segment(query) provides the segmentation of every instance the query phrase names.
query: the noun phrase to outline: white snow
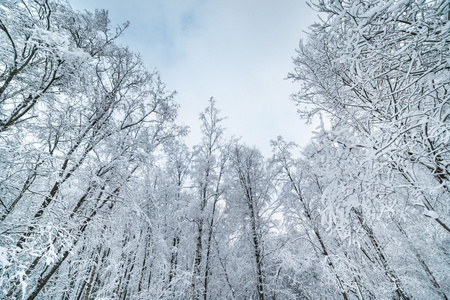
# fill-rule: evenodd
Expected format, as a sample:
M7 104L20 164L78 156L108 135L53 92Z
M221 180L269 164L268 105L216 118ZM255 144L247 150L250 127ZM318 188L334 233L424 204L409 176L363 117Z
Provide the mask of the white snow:
M438 219L439 218L439 214L437 212L430 210L425 210L423 214L428 217L435 219Z
M0 247L0 262L4 267L7 266L11 265L12 264L8 261L7 256L7 249L3 247Z

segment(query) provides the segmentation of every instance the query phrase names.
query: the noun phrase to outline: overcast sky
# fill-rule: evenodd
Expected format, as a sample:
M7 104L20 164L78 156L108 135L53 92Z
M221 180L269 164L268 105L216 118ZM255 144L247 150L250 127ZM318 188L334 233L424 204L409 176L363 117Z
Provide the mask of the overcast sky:
M224 123L227 135L242 137L241 141L250 146L257 146L266 156L271 153L269 142L280 135L301 145L305 145L310 137L313 126L307 127L297 114L295 105L290 99L290 94L298 90L298 85L286 79L287 73L293 69L292 60L300 39L305 37L304 32L314 21L317 15L306 4L304 0L108 0L70 0L71 5L77 10L103 8L109 10L112 25L121 24L128 20L131 24L119 42L142 54L147 67L151 70L156 68L169 89L177 91L176 101L180 104L179 115L179 123L191 126L191 133L187 141L191 146L200 140L200 130L199 113L207 106L209 97L215 97L222 116L228 117Z

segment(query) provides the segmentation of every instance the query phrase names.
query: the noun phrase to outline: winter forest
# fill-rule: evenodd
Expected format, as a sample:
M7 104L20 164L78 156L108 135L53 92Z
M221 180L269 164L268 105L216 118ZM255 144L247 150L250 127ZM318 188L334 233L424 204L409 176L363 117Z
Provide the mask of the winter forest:
M76 12L65 0L1 0L0 5L0 299L268 299L449 299L450 287L450 3L445 0L311 0L311 12L319 13L322 19L309 27L308 38L300 42L288 78L292 83L292 107L304 121L321 120L309 145L301 148L279 136L272 141L272 156L266 157L224 129L219 101L205 99L205 108L199 108L202 138L194 148L183 142L189 129L177 123L177 96L165 86L156 71L148 71L138 54L116 42L129 25L111 25L106 10Z

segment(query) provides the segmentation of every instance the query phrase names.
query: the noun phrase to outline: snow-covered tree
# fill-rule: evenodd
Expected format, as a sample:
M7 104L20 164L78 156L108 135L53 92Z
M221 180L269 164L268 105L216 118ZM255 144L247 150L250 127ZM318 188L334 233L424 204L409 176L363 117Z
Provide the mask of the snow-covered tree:
M447 287L443 285L447 273L437 264L432 264L433 260L445 262L445 254L439 250L448 240L448 174L449 154L448 90L450 86L448 58L449 54L448 3L440 1L313 1L311 6L321 13L322 20L312 26L306 42L301 44L294 62L295 70L289 77L301 84L301 90L293 96L303 117L310 118L320 114L328 119L330 128L321 127L307 156L312 166L323 179L324 189L321 199L323 203L322 223L342 240L357 245L361 252L348 252L349 258L359 264L366 273L370 270L378 277L375 282L360 277L377 297L389 297L370 287L383 282L393 296L404 299L421 295L425 291L446 299ZM430 240L426 247L420 240ZM434 255L423 260L431 251ZM414 237L403 231L414 232Z
M448 203L445 199L449 192L449 146L448 137L450 128L448 124L449 108L448 104L449 74L449 40L448 19L449 5L444 1L316 1L312 6L325 15L324 20L312 26L308 41L300 46L297 57L294 61L295 71L289 76L294 80L301 81L302 89L293 99L299 104L302 116L311 117L320 112L330 116L331 125L336 131L347 130L352 137L344 146L348 148L363 148L371 159L385 165L396 178L401 177L415 194L418 202L423 203L425 216L431 216L445 230L450 231L445 221L448 216Z
M151 153L162 143L180 133L179 129L172 125L177 113L172 94L167 92L157 73L151 73L146 70L139 56L113 42L116 35L109 37L107 13L99 11L95 14L75 12L64 2L2 1L2 34L1 53L14 58L9 67L5 58L2 108L3 128L1 132L1 147L8 154L1 159L6 172L2 172L1 189L7 191L2 198L2 247L6 249L8 265L2 266L3 295L10 298L27 297L32 300L41 293L53 292L54 278L62 275L58 273L66 262L71 263L70 253L101 255L101 246L83 243L84 239L103 226L96 221L103 213L112 213L117 202L124 198L129 185L147 163L151 162ZM32 77L41 72L43 84ZM62 62L58 65L52 61L56 59Z

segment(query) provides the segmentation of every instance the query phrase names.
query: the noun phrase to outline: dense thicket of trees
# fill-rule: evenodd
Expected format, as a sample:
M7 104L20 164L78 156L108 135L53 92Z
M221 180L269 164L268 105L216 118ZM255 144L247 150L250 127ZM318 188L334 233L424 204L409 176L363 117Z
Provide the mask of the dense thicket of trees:
M107 11L76 12L66 2L56 0L7 0L0 2L0 299L389 299L447 299L450 294L449 220L450 170L450 3L436 0L382 0L314 1L310 4L324 19L311 27L308 40L300 44L290 78L301 86L293 96L302 117L311 118L319 114L323 120L310 144L303 149L279 137L272 142L274 156L266 158L259 151L227 136L216 101L211 98L201 115L202 139L192 150L182 142L187 129L176 125L177 106L172 92L167 91L157 72L148 72L138 55L115 42L129 24L111 28Z

